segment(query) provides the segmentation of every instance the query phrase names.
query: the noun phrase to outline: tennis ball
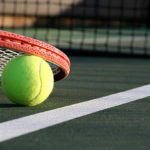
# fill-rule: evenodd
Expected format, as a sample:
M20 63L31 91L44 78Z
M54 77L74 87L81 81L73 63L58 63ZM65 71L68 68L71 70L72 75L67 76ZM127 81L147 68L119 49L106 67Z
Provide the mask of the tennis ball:
M39 104L49 97L49 95L52 91L54 83L54 80L53 73L48 63L41 58L40 58L36 56L18 56L10 61L6 66L2 74L2 89L5 95L13 102L17 104L29 106L33 106Z

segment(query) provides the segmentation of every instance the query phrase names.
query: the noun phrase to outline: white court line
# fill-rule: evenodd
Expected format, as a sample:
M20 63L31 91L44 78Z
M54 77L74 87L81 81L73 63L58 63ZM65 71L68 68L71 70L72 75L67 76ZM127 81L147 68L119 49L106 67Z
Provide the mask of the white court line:
M150 84L148 85L142 86L137 88L118 93L103 97L76 104L56 109L43 112L28 116L8 121L0 123L0 142L2 142L19 136L43 129L47 127L53 126L61 123L90 114L106 109L110 108L130 102L144 98L150 96Z

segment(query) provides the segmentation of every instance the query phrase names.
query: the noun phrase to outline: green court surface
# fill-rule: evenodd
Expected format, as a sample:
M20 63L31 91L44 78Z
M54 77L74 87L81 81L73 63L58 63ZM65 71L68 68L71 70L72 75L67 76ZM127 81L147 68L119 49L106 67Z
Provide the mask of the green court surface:
M0 150L34 150L32 149L41 150L105 150L147 150L150 146L149 137L150 139L150 118L149 120L150 112L150 108L149 97L148 97L141 100L115 107L92 114L47 128L0 143ZM55 83L55 87L53 92L46 102L43 103L34 107L22 107L15 105L8 101L1 91L0 98L0 122L2 122L37 113L81 102L105 96L138 87L149 84L150 82L150 60L142 58L124 58L102 57L72 57L70 59L72 64L71 67L71 75L65 80Z

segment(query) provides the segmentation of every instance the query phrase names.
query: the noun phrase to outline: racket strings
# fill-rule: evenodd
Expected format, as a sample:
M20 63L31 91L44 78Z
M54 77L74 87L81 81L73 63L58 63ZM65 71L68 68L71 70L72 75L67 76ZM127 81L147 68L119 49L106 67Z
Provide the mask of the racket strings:
M0 46L0 77L1 75L3 70L6 65L9 61L17 56L20 56L24 54L23 52L20 52L4 48L1 48ZM60 70L58 67L59 66L54 65L54 64L49 62L49 64L51 67L55 76L57 74L61 71Z
M13 58L16 58L14 57L19 56L23 54L19 52L18 52L8 49L4 48L0 48L0 76L2 72L7 63Z

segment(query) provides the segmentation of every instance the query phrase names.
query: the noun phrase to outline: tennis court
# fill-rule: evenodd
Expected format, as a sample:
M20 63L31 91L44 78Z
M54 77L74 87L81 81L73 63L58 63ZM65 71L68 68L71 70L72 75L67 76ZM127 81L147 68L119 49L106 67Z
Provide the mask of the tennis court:
M0 16L3 16L1 21L7 18L8 15L12 17L17 16L24 17L25 21L27 16L38 18L45 20L45 25L38 23L28 27L26 24L19 28L14 25L8 27L4 25L0 26L0 30L4 30L35 38L53 45L57 47L67 54L71 62L71 71L69 76L64 80L56 82L52 93L46 101L39 105L32 107L19 106L10 102L2 92L0 87L0 150L24 150L28 149L47 150L101 150L116 150L120 149L125 150L147 150L150 146L149 137L150 139L150 121L149 117L150 113L150 106L149 102L150 98L150 61L149 57L150 51L150 33L148 21L149 1L143 2L139 0L132 1L127 5L125 0L121 0L115 7L111 0L107 0L107 3L101 0L93 2L80 0L71 2L63 0L60 2L32 0L33 1L15 0L12 1L4 0L0 5L6 6L0 12ZM38 13L38 9L33 13L28 6L30 3L38 8L39 3L46 9L50 9L49 6L45 8L45 4L55 5L60 9L66 9L66 4L69 9L58 12L62 15L55 15L49 10ZM82 12L82 8L95 8L95 13L100 8L104 9L103 15L98 15L95 17L90 13L86 13L86 9ZM17 8L22 6L24 4L24 8L22 12L17 12ZM74 12L79 6L81 13ZM122 12L117 15L110 12L117 12L118 10ZM53 21L51 26L46 20ZM14 6L16 4L16 12ZM60 18L61 22L57 22ZM72 6L74 11L71 10ZM129 11L132 10L133 14Z

